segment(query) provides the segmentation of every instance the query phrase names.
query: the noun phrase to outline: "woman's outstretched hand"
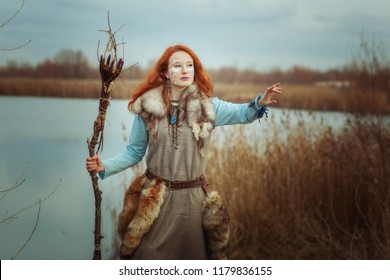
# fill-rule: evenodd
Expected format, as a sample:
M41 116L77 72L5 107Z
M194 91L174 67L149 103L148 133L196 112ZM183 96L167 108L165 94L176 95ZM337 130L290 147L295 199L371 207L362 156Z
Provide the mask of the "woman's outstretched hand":
M267 88L262 97L259 99L258 104L260 106L267 106L276 104L277 101L274 99L272 99L274 93L279 94L283 93L282 92L282 88L280 87L280 83L277 83Z
M94 172L92 171L99 172L104 171L105 169L103 164L99 156L97 155L92 156L94 157L87 157L86 162L86 168L88 172Z

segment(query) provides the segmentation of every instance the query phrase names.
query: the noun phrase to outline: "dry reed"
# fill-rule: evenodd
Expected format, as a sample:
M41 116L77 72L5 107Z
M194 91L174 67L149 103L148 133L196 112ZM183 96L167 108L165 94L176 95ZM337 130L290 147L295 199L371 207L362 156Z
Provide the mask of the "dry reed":
M375 94L363 92L357 89L351 88L342 88L327 86L282 84L283 92L283 96L275 96L278 102L277 106L280 106L284 108L295 109L331 111L356 112L364 113L385 114L390 114L390 98L389 93L383 92L376 92ZM270 85L240 84L215 84L215 95L222 99L233 102L247 102L253 99L255 95L265 90Z
M293 109L318 110L373 113L378 114L386 114L390 113L390 101L389 94L384 92L377 92L374 94L367 94L351 88L346 88L342 89L328 86L300 85L282 84L283 88L283 96L275 98L278 100L277 106ZM42 79L20 78L0 78L0 95L23 96L55 97L72 98L98 98L100 94L100 80L66 79ZM253 84L228 84L216 83L214 89L215 95L221 99L233 102L244 103L251 100L259 93L265 90L268 85L262 84L257 85ZM129 99L133 88L141 81L128 79L124 80L117 79L112 97L119 99Z
M0 78L0 95L17 96L55 97L68 98L100 98L101 82L100 80L73 79L42 79L20 78ZM134 80L122 80L118 79L115 83L115 85L112 98L123 99L130 99L131 89L140 81Z
M244 139L227 134L227 141L222 148L213 147L208 166L208 179L222 194L226 200L232 220L232 239L230 253L231 259L390 259L390 180L388 176L390 172L390 132L384 121L377 117L367 118L351 118L341 131L336 132L323 122L314 129L299 116L297 124L292 124L290 116L285 114L282 128L275 126L272 135L268 135L264 145L260 147L255 143L250 144Z

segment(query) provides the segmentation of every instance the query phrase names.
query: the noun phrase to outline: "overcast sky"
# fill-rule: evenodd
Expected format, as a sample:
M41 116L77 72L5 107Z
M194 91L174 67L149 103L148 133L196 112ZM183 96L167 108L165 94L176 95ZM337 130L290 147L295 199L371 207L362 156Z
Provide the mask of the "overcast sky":
M106 35L98 30L107 29L107 12L110 11L111 25L114 30L125 25L116 35L117 41L126 41L124 57L128 66L138 61L142 67L158 58L168 46L178 43L187 45L197 53L205 67L235 66L241 68L254 68L258 70L269 70L277 67L287 69L294 65L299 65L322 70L344 64L350 57L352 50L357 49L361 32L381 40L388 50L390 46L390 0L185 0L61 0L27 0L23 9L18 16L0 30L0 48L12 48L32 39L31 43L22 49L10 52L0 52L0 65L4 65L8 59L35 64L47 58L51 58L61 49L81 50L88 58L91 64L96 64L96 53L98 40L106 41ZM0 0L0 26L20 6L21 0Z

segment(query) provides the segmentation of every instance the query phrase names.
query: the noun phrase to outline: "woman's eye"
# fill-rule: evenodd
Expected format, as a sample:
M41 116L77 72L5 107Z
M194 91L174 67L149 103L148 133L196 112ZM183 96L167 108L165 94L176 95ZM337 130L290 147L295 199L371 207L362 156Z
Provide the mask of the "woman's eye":
M175 68L181 68L181 66L179 65L174 65Z

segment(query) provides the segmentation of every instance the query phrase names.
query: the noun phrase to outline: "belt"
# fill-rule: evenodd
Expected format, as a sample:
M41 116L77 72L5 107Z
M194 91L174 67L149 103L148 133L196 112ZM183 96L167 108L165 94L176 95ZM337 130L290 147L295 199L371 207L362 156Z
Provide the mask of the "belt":
M148 170L146 170L145 174L148 179L152 180L156 179L157 181L161 181L165 183L168 188L173 189L178 189L193 188L202 187L206 194L209 192L209 185L203 175L193 180L183 181L174 181L168 180L154 174Z

